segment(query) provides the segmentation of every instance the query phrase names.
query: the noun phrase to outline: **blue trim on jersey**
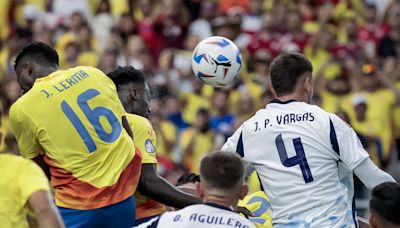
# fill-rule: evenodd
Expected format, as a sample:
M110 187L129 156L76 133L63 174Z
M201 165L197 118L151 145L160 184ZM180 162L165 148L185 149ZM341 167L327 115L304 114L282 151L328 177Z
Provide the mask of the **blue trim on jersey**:
M145 223L153 219L153 218L160 217L160 214L156 215L140 219L136 220L136 226L141 225L139 224Z
M384 166L384 163L385 161L383 157L383 149L382 144L380 140L381 139L376 139L378 140L374 140L376 147L378 159L380 163L381 166Z
M284 101L282 101L278 99L273 99L270 103L285 104L291 103L294 102L298 102L296 100L292 99Z
M356 209L355 202L355 198L353 195L352 206L352 215L354 223L356 228L358 228L358 225L356 217Z
M241 131L240 136L237 144L236 153L238 154L242 157L244 157L244 153L243 142L242 137L242 133Z
M330 120L330 139L332 146L333 150L339 155L340 155L339 147L337 137L333 123L331 119Z
M159 221L161 216L160 215L157 219L148 226L146 227L149 228L157 228L158 226Z

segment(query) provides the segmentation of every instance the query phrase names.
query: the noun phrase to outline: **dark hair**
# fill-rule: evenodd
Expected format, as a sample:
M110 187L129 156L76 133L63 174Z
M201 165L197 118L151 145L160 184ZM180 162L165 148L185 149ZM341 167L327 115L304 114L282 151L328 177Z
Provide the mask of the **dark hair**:
M131 83L137 83L144 84L145 82L145 77L142 71L138 70L131 66L127 66L123 67L119 67L113 71L109 73L108 74L108 75L112 80L116 86L116 87L118 91L121 86Z
M179 186L189 183L193 183L200 182L200 176L194 173L186 173L179 177L175 186Z
M240 157L236 154L232 152L227 152L217 151L219 152L214 152L208 155L201 160L200 169L200 175L201 181L207 184L207 187L224 191L235 191L241 181L244 181L244 165Z
M282 54L275 58L270 65L270 69L271 81L273 87L275 91L278 96L292 93L296 85L298 80L304 73L313 71L312 65L310 61L303 55L298 53L285 53L287 54Z
M370 209L378 214L383 218L389 222L399 225L400 223L400 184L392 182L387 182L377 186L372 190L370 204Z
M205 115L209 116L209 111L205 108L199 108L197 111L197 115Z
M19 54L17 55L14 66L15 70L20 62L21 63L24 59L28 59L28 58L38 63L45 65L59 65L59 57L56 51L50 46L49 45L42 42L32 42L25 46Z

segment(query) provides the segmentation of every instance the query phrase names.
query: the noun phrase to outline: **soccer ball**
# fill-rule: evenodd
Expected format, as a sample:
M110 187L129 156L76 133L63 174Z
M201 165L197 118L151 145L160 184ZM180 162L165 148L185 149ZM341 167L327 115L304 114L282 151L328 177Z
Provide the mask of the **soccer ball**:
M192 59L192 68L194 75L204 83L214 87L220 87L228 85L239 75L242 65L242 58L239 50L235 44L230 40L224 37L217 36L213 36L202 41L198 44L193 52Z

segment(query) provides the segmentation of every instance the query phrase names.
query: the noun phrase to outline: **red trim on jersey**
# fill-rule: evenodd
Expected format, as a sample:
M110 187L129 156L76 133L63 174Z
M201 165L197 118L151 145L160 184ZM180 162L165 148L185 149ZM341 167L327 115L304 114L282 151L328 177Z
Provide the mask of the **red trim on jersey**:
M139 149L135 149L135 155L132 160L121 174L117 182L113 185L99 188L95 187L89 183L79 180L70 173L59 167L46 155L44 158L46 162L50 166L51 178L51 182L52 186L55 190L55 199L57 205L68 208L81 210L94 209L103 207L120 202L133 195L136 190L140 176L141 170L141 154Z

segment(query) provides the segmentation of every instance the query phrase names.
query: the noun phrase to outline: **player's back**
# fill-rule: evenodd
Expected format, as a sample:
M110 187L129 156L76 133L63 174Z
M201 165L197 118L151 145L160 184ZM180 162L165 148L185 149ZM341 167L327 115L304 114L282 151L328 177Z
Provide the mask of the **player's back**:
M138 228L151 227L157 227L192 228L214 227L225 228L235 227L248 228L253 228L254 226L251 222L246 219L242 217L237 213L230 210L231 209L215 204L211 203L209 204L202 204L192 205L177 211L171 212L167 212L163 214L159 217L151 220L138 226Z
M133 141L122 126L122 117L125 112L119 100L113 82L98 69L90 67L77 67L62 71L57 71L44 78L37 79L31 89L12 106L11 115L16 126L29 126L28 135L23 132L16 132L20 146L21 152L25 157L30 158L37 156L37 146L42 147L45 152L45 160L51 167L52 183L56 190L56 201L58 206L79 209L90 209L105 206L122 200L133 194L140 171L140 156L136 157ZM89 201L90 205L85 204L85 200ZM129 182L129 187L123 188ZM21 129L16 127L16 131Z
M341 225L348 227L354 226L351 208L348 207L347 200L346 188L340 184L338 173L337 163L340 159L340 154L337 135L337 131L345 131L350 128L343 125L335 115L329 114L317 107L301 102L290 101L285 103L276 100L263 109L257 112L254 117L245 122L239 132L237 147L237 151L247 161L254 165L269 199L272 211L273 225L296 225L334 227ZM335 126L342 126L335 131Z

